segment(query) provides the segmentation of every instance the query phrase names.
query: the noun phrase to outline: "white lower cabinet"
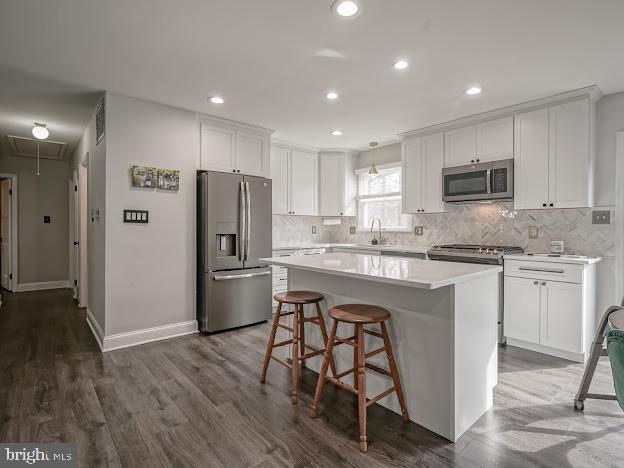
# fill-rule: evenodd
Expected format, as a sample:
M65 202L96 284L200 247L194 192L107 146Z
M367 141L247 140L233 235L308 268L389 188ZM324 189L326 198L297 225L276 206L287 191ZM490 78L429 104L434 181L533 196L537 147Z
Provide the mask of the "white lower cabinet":
M589 357L589 350L596 326L595 309L595 266L513 260L505 260L504 299L504 331L508 344L580 362ZM512 276L520 273L523 276Z

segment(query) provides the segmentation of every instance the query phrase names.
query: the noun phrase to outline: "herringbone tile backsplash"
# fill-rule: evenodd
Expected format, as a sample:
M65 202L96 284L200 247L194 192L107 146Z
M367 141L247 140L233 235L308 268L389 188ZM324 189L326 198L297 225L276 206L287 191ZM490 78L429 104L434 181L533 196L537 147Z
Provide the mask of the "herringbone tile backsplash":
M419 245L428 247L436 244L459 243L520 246L531 252L547 252L550 240L564 240L567 253L608 257L614 256L615 240L614 209L610 207L611 215L611 225L592 225L591 209L514 210L513 203L494 204L471 204L449 205L447 213L412 215L412 226L424 226L423 236L416 236L412 233L385 233L386 243ZM367 231L351 235L349 228L356 225L356 217L344 217L340 226L324 226L322 217L288 216L273 215L273 244L283 243L332 242L357 243L369 243L372 235ZM529 226L536 226L538 230L538 239L528 239ZM312 235L312 226L317 226L317 235Z

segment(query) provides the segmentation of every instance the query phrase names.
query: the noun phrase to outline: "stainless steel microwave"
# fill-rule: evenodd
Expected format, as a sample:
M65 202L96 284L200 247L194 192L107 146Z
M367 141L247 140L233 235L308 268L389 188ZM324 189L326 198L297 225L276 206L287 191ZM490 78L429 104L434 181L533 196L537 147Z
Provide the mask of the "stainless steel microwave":
M497 161L473 164L455 167L443 168L442 172L443 182L443 201L449 202L500 200L512 200L514 191L513 182L513 159L506 159Z

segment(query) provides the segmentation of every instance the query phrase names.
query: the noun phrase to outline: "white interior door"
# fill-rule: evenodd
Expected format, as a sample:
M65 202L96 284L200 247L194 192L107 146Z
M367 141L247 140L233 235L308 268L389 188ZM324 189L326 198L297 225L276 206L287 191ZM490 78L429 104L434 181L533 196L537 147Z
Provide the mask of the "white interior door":
M79 203L78 180L78 175L76 171L74 171L73 176L71 192L72 200L72 247L73 286L74 296L79 301L79 293L78 289L79 279L80 264L79 251L80 236L79 221Z
M78 251L79 255L78 280L78 307L86 307L88 299L88 261L87 246L88 240L87 236L88 222L88 170L87 166L80 165L78 174L79 178L78 183L78 217L79 245Z
M1 287L12 291L11 271L12 257L12 242L11 209L12 205L11 200L11 194L12 182L9 178L0 180L0 271Z

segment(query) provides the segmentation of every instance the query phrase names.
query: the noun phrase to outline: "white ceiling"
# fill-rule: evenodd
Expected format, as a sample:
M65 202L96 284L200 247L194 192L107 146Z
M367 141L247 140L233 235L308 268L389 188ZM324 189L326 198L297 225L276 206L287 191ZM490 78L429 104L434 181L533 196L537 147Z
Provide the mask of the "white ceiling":
M393 140L397 133L475 113L598 83L605 94L624 90L624 61L622 57L624 0L360 0L364 8L357 18L343 20L330 14L331 0L106 0L22 0L3 3L0 18L0 64L84 87L104 89L276 129L278 137L315 146L361 148L371 139ZM402 72L391 67L398 57L409 59L410 67ZM465 96L464 89L478 83L485 91L479 96ZM206 101L207 96L219 94L227 101L219 107ZM341 94L337 102L328 102L323 95L332 88ZM343 137L333 137L329 132L341 128Z

